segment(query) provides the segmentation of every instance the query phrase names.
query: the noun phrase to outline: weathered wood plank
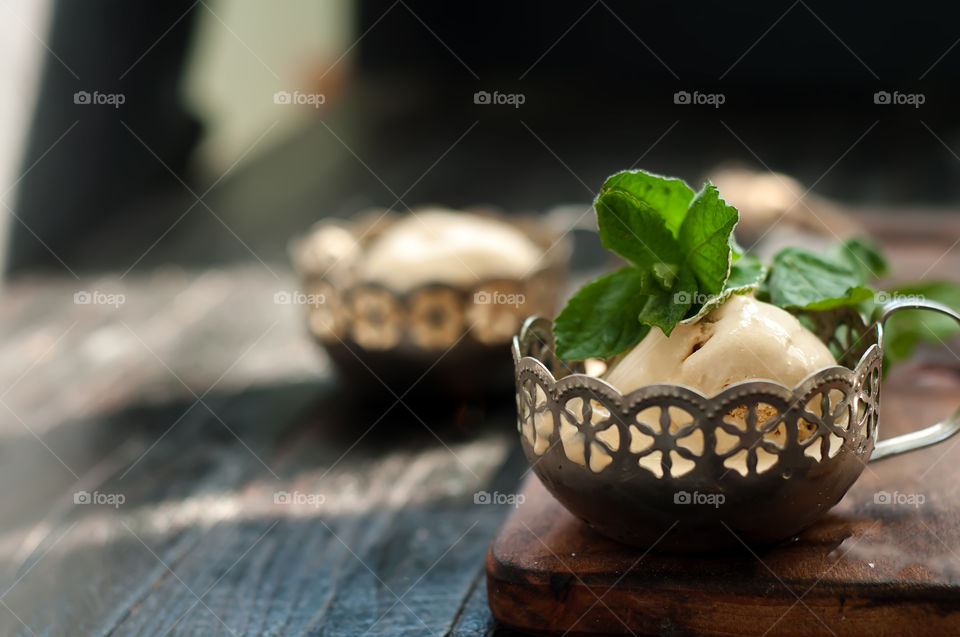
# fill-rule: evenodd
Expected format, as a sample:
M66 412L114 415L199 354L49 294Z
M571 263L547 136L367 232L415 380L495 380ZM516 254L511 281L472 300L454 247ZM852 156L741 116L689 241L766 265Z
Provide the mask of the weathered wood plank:
M503 510L473 504L473 493L493 480L509 483L502 470L513 439L510 407L488 417L459 418L445 406L417 406L417 412L442 439L442 443L402 406L394 407L358 445L356 440L383 412L357 408L363 397L325 390L315 382L250 388L240 393L217 390L205 400L243 444L200 404L189 410L191 397L134 407L78 429L77 436L99 431L103 437L126 438L125 447L114 446L114 467L94 486L103 494L123 494L125 501L119 509L66 507L20 568L22 578L4 599L33 632L54 634L141 634L229 632L178 580L200 594L223 575L204 600L236 633L259 634L265 631L318 633L338 624L377 634L420 634L423 626L404 604L440 635L447 631L473 584L477 566ZM291 512L273 503L273 492L304 490L308 487L329 496L322 509ZM186 411L187 415L125 476L127 465ZM399 605L381 582L401 595L415 579L414 573L433 567ZM347 600L368 600L365 617L343 613ZM30 634L0 608L5 627ZM232 570L231 566L265 529L269 531ZM522 464L516 454L512 460L513 481ZM49 604L50 594L62 596L56 604ZM357 558L372 565L376 577Z
M277 306L257 304L261 312L247 312L247 322L232 320L237 302L254 287L269 299L276 282L251 269L234 275L249 284L239 291L227 286L229 294L211 295L211 285L230 281L224 273L218 282L177 273L126 283L127 302L118 308L72 303L76 289L105 289L100 281L89 285L59 279L36 287L8 288L6 298L25 300L4 305L1 321L16 338L6 339L0 353L0 379L9 390L4 399L14 412L0 413L0 478L10 486L1 493L4 514L0 520L0 568L7 586L17 583L2 599L13 611L1 608L2 622L12 632L23 628L12 612L28 620L36 612L36 624L54 634L74 634L83 627L105 620L115 608L122 610L125 595L156 578L156 559L138 561L122 542L126 529L109 524L110 509L74 505L73 494L82 489L126 496L125 510L136 512L203 488L207 477L217 475L217 448L238 443L200 404L188 411L194 398L175 375L187 378L196 394L205 391L238 358L237 350L208 348L209 330L239 325L227 338L238 344L276 320ZM285 373L316 353L308 346L300 346L301 357L291 356L290 347L273 353L267 342L267 358L254 351L217 385L220 390L242 387L257 375L247 363L272 364L285 359ZM180 417L172 431L122 481L117 478ZM214 411L223 412L232 392L218 392L206 398ZM278 331L287 342L298 342L299 318L287 313L295 328ZM169 343L193 352L207 352L198 362L186 361ZM241 466L254 458L244 449L225 465ZM280 422L290 422L282 402L271 406ZM179 536L165 536L177 552ZM119 537L114 550L102 549ZM48 558L55 568L44 573ZM259 462L249 470L264 471Z
M246 485L242 499L248 519L226 520L213 526L175 569L179 578L167 577L118 629L118 634L200 634L214 630L211 621L227 633L214 614L238 634L446 634L475 582L476 568L504 511L498 507L473 504L476 486L515 480L523 464L516 454L504 462L512 438L495 428L473 440L449 441L450 452L437 442L423 449L425 441L384 449L382 444L395 445L395 435L372 435L368 445L328 473L316 463L316 448L305 439L297 441L297 452L278 468L284 488L295 494L325 496L318 509L308 505L273 505L273 489L269 481ZM198 603L184 584L201 596L209 609ZM405 429L418 439L417 429ZM397 422L404 427L417 423Z

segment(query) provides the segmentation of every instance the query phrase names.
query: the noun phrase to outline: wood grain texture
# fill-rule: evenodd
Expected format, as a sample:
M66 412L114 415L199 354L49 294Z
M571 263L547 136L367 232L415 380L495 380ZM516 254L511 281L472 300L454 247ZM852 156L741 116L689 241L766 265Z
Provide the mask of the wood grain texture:
M122 282L112 278L74 283L55 278L9 289L0 317L8 338L0 344L0 390L9 410L0 409L0 477L3 481L0 535L0 635L486 635L491 618L481 591L483 557L505 507L474 504L475 491L512 489L525 463L514 441L512 404L463 405L444 401L396 404L394 397L367 386L354 391L336 383L323 357L304 335L297 307L273 305L272 296L277 289L294 289L289 276L279 281L259 267L191 274L174 271ZM123 290L128 300L118 308L73 305L74 290ZM124 497L120 505L74 503L77 491ZM300 502L275 503L276 493L299 494Z
M625 547L598 535L564 509L533 476L524 489L526 500L498 534L487 556L488 594L494 615L508 626L551 634L569 634L748 635L960 635L960 450L953 439L942 445L869 465L860 479L836 508L794 540L770 549L749 548L726 555L671 555ZM960 396L960 378L932 376L904 366L886 381L881 415L881 438L952 413ZM883 504L874 497L879 492L924 497L922 504Z

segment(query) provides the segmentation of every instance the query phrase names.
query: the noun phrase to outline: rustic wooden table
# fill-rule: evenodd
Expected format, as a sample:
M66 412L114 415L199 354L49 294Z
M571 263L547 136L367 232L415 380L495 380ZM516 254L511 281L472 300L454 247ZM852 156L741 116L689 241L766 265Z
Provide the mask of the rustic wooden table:
M410 404L369 386L361 394L336 384L323 358L305 336L298 307L273 304L273 293L296 286L287 272L274 276L260 265L195 273L172 270L125 278L24 280L8 288L0 308L0 393L0 470L2 478L0 633L30 635L213 635L217 634L484 635L491 629L482 576L483 556L505 510L504 505L474 503L475 492L512 491L525 468L514 438L512 399L501 405ZM126 295L121 305L73 304L77 290Z
M276 291L297 289L291 275L281 267L257 264L189 271L170 268L97 278L23 278L7 287L0 303L0 579L0 633L24 635L487 635L501 631L491 622L482 575L486 548L510 506L474 503L477 492L513 493L526 468L515 439L512 396L501 404L465 405L398 400L376 387L352 388L338 384L330 367L305 336L298 307L273 303ZM959 232L953 223L933 240L902 233L891 252L903 276L945 276L957 276L960 249L950 249ZM73 302L77 291L96 292L90 305ZM893 238L904 224L891 223Z

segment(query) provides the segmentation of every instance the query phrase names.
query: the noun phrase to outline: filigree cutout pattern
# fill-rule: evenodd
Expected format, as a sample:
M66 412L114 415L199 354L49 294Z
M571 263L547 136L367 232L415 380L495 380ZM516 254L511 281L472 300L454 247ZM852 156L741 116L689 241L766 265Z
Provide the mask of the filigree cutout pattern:
M561 439L565 453L570 460L582 466L587 466L597 474L613 462L613 454L619 450L621 438L619 424L608 407L598 400L575 396L565 403L560 411L561 425Z
M820 334L827 334L837 344L862 351L853 369L832 366L813 375L792 389L765 380L734 384L710 398L682 386L649 385L624 396L602 380L582 374L582 364L566 364L555 359L550 322L539 319L527 323L514 344L522 436L536 456L551 455L595 474L611 471L623 474L640 470L654 480L680 479L689 474L716 480L730 473L744 478L769 472L787 480L805 465L827 462L844 452L864 454L875 438L878 406L881 355L876 336L846 312L838 312L830 326L828 313L819 313L814 321Z

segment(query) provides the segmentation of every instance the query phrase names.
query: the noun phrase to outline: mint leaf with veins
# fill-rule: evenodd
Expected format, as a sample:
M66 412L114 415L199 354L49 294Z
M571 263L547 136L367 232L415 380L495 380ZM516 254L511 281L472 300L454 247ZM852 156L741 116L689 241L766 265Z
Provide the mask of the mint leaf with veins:
M557 356L562 359L580 359L610 356L624 351L644 338L652 326L660 327L668 335L690 307L695 293L695 282L691 277L678 282L678 292L670 294L645 294L643 277L639 268L627 266L588 283L574 294L554 322Z
M635 197L632 193L618 189L604 189L595 201L600 237L604 247L618 254L649 275L655 276L660 285L669 289L668 272L675 274L681 258L679 243L667 227L664 218L646 202Z
M649 297L642 292L644 285L642 273L637 267L628 266L604 275L580 288L571 298L554 322L554 329L557 356L562 359L580 359L611 356L623 351L643 339L651 327L640 322L638 317L645 307Z
M839 260L828 259L804 249L789 246L775 255L767 286L771 302L781 307L817 310L823 310L846 305L851 305L874 297L874 291L865 286L861 273Z
M730 237L739 218L738 210L729 205L720 197L716 187L708 181L692 201L688 212L679 230L679 239L684 255L684 265L690 269L697 280L699 293L710 296L720 294L730 272L732 254Z
M656 212L672 235L676 237L695 195L694 191L681 179L664 177L640 170L627 170L614 174L606 180L601 189L601 196L607 190L617 190L629 193L635 199L650 209Z

